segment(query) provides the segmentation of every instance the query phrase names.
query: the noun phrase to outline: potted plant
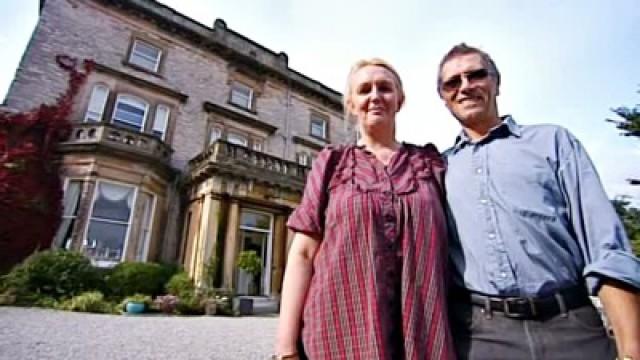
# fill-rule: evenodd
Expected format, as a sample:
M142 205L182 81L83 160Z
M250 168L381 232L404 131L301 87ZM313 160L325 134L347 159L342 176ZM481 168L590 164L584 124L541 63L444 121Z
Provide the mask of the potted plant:
M255 281L256 276L261 272L262 263L260 258L254 250L247 250L239 253L237 265L239 269L245 272L249 277L249 290L248 288L249 295L256 295L258 286L257 288Z
M154 305L163 313L166 314L173 314L176 310L178 303L178 297L174 295L169 294L167 295L158 296L154 301Z
M151 302L151 297L147 295L135 294L135 295L127 297L122 302L125 312L129 314L140 314L145 312Z

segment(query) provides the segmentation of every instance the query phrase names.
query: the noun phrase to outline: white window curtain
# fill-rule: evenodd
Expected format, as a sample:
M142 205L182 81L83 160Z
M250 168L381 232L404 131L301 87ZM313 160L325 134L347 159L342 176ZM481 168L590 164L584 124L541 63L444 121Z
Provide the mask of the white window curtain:
M129 231L132 208L136 195L136 187L121 185L100 181L97 186L85 242L85 252L97 266L110 266L122 260Z
M101 122L104 111L109 92L109 88L102 84L97 84L93 88L84 121L89 122Z
M63 202L63 213L62 220L54 239L54 248L68 248L73 224L74 224L76 216L76 212L79 202L82 182L78 181L70 181L65 191Z

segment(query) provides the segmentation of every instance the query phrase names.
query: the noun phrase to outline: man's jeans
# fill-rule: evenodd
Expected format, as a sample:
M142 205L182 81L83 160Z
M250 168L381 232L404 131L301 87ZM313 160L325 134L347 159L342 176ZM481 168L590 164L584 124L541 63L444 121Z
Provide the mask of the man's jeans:
M615 344L607 335L597 310L590 304L547 319L535 320L527 320L508 318L499 312L487 313L482 307L453 301L449 304L451 326L458 359L491 359L544 360L548 359L603 360L615 359L616 353Z

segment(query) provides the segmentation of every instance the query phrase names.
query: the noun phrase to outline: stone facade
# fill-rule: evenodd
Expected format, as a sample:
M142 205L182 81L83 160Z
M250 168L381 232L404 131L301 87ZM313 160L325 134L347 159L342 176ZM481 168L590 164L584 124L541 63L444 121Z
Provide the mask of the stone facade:
M71 138L60 147L66 191L64 220L55 244L84 251L105 267L123 260L180 262L199 284L206 282L205 265L214 257L220 265L216 286L234 288L242 293L248 279L236 270L236 259L241 250L256 250L263 261L264 271L256 279L260 295L278 296L290 235L285 226L288 215L299 202L310 159L327 143L346 143L355 141L355 127L342 117L341 94L289 68L286 53L276 53L229 29L221 19L208 28L153 0L41 0L40 18L5 100L6 107L23 111L52 101L66 89L66 74L57 67L54 56L62 54L95 60L96 67L78 96L72 117L75 126Z

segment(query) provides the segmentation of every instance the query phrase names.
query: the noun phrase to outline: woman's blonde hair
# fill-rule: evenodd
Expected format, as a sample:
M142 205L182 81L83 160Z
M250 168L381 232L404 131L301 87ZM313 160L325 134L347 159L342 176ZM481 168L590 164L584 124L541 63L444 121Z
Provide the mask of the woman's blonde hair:
M347 78L346 90L343 99L343 104L345 117L349 117L349 104L351 100L352 86L352 77L357 71L367 66L377 66L382 67L392 73L394 78L397 89L399 91L401 102L404 101L405 96L401 79L394 67L384 60L379 58L371 58L369 59L362 59L356 62L351 68Z

